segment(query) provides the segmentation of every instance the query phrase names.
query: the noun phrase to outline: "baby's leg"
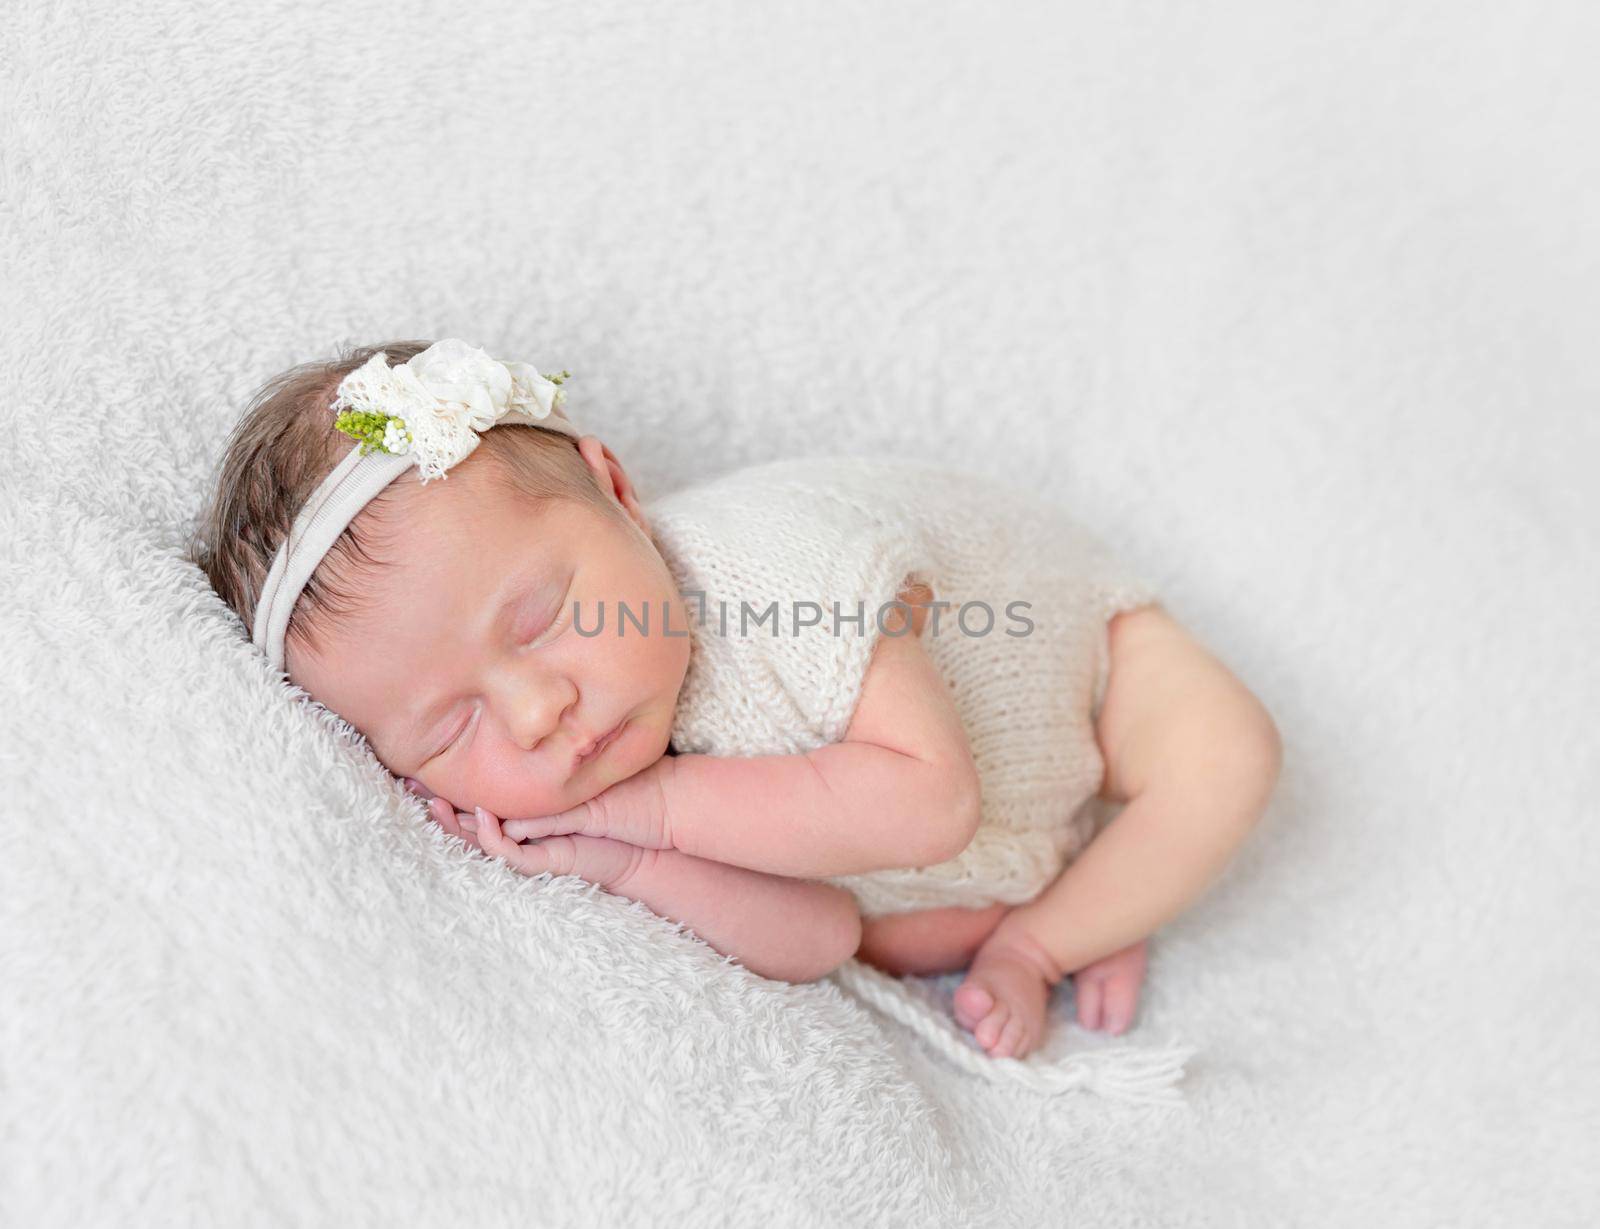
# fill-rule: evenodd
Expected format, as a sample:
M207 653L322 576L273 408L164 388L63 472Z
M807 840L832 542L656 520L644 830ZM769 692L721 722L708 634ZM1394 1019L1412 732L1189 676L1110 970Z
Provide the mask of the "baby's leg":
M930 975L967 969L982 944L987 940L1009 908L999 904L979 909L939 908L885 916L863 921L861 942L857 958L892 975Z
M1099 1017L1114 1032L1128 1024L1145 961L1139 938L1150 935L1198 897L1260 817L1277 777L1282 749L1277 730L1258 699L1163 610L1152 606L1117 615L1109 625L1110 667L1105 699L1094 727L1106 767L1101 793L1126 805L1041 896L1008 912L976 956L959 1005L980 1044L993 1055L1022 1053L1039 1037L1049 985L1071 971L1078 979L1080 1014Z
M978 909L942 908L886 916L864 921L857 958L892 975L932 975L972 968L957 992L954 1004L956 1018L993 1055L1021 1057L1035 1046L1041 1037L1052 981L1041 970L1009 926L1004 936L997 935L1000 924L1013 910L1000 904ZM1132 1022L1144 973L1146 944L1141 941L1073 973L1079 1020L1083 1027L1120 1033Z

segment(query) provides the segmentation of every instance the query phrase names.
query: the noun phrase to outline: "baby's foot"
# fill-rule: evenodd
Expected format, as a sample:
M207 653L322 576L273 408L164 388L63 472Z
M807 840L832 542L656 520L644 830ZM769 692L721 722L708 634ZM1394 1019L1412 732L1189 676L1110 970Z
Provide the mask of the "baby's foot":
M1132 1022L1146 968L1146 941L1141 941L1076 971L1073 976L1079 1023L1087 1029L1104 1029L1114 1035L1122 1033Z
M1042 1037L1052 983L1046 975L1047 960L1028 936L1002 926L977 951L967 977L954 994L954 1014L961 1026L972 1032L977 1043L993 1057L1022 1057L1036 1047Z

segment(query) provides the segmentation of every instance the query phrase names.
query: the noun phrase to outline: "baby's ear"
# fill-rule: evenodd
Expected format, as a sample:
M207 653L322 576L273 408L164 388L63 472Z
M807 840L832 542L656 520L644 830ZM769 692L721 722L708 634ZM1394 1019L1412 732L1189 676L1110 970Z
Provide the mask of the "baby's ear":
M597 437L585 436L578 442L578 451L595 474L603 490L609 490L623 507L627 511L637 519L642 513L631 479L613 451Z

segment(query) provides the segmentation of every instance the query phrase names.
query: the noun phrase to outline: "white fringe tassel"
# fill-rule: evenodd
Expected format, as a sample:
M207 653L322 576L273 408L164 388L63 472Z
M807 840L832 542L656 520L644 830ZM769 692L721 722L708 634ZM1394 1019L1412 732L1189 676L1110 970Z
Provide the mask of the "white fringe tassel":
M963 1070L988 1080L1013 1083L1049 1096L1081 1088L1120 1101L1143 1104L1179 1104L1184 1094L1176 1086L1195 1047L1177 1043L1151 1048L1094 1049L1052 1062L1035 1059L990 1058L950 1019L919 1001L888 975L852 958L832 974L841 987L908 1028Z

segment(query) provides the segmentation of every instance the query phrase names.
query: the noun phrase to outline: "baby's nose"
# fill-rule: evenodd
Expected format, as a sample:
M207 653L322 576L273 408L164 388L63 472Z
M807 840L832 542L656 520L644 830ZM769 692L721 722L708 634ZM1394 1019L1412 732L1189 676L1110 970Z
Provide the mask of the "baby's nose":
M577 691L568 678L544 674L542 676L507 679L503 694L495 698L502 703L507 732L519 747L531 751L560 728L566 715L576 702Z

